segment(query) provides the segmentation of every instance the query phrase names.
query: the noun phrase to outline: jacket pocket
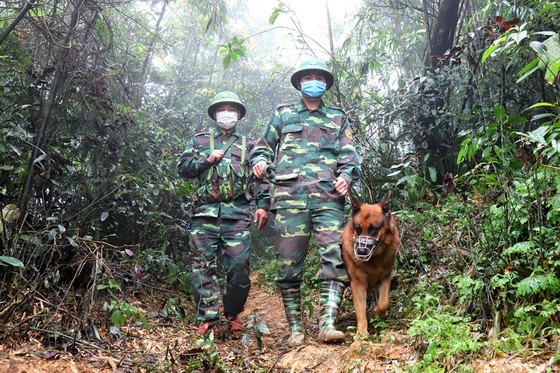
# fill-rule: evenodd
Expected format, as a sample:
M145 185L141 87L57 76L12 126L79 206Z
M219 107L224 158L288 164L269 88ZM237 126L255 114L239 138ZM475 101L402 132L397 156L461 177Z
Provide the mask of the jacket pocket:
M290 124L286 124L282 129L282 142L280 150L290 149L297 148L301 146L301 142L303 138L303 125L298 123L294 123Z
M330 150L334 150L338 149L339 145L338 136L338 128L336 127L322 126L318 126L314 131L318 139L318 144L321 149Z

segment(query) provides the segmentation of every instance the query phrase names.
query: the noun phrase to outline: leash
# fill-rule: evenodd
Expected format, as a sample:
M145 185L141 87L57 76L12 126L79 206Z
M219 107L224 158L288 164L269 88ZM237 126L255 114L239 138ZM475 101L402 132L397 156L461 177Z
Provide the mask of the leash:
M270 164L266 164L263 171L265 179L271 183L278 186L287 187L300 187L312 185L316 184L320 182L330 180L325 178L304 182L290 181L277 181L275 173L275 167Z

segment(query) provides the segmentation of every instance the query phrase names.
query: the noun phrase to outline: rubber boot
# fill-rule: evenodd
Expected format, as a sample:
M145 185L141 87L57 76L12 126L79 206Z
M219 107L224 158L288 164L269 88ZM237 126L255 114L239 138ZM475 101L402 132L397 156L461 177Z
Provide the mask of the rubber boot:
M319 288L321 311L320 315L318 340L324 342L336 342L343 341L345 337L344 333L337 330L334 326L337 318L345 287L342 283L334 281L326 281L321 283Z
M290 346L298 346L303 344L305 336L302 324L301 301L301 296L300 287L295 288L281 289L281 293L288 322L290 330L290 336L287 342Z

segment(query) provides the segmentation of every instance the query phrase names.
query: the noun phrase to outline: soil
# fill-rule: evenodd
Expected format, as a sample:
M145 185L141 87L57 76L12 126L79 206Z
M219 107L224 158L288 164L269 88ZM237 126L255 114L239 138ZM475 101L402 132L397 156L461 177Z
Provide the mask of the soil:
M20 340L9 340L0 345L0 372L21 373L50 372L116 372L189 371L288 372L405 372L419 359L420 345L406 334L406 330L395 330L387 333L380 339L373 336L368 340L353 341L355 319L353 313L342 314L338 325L341 330L346 330L346 342L337 345L318 343L316 339L317 329L317 315L310 317L306 324L306 342L303 346L291 348L285 344L288 330L280 295L259 284L255 274L251 293L245 310L241 317L246 326L246 332L241 339L233 339L223 333L217 333L213 341L206 341L197 334L194 326L157 317L148 320L153 327L149 330L135 326L120 328L124 335L114 338L105 338L105 343L81 342L55 348L47 347L40 333L28 333L28 338ZM468 362L473 372L558 372L560 367L550 363L551 356L536 355L529 358L517 356L498 357ZM258 338L255 325L259 326L266 325L270 333L262 336L260 346ZM100 334L106 336L111 334L100 328ZM157 310L157 303L153 303L152 314ZM212 363L215 355L220 361Z

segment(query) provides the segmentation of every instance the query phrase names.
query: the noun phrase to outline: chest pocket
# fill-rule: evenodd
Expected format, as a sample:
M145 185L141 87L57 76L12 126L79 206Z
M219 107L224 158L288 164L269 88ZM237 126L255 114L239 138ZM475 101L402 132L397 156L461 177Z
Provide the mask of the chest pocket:
M338 149L339 145L338 134L339 127L334 127L322 125L313 130L318 138L318 144L321 149L329 150L333 150Z
M280 150L284 150L298 148L302 146L304 127L301 123L288 123L283 126L282 131L282 141Z

